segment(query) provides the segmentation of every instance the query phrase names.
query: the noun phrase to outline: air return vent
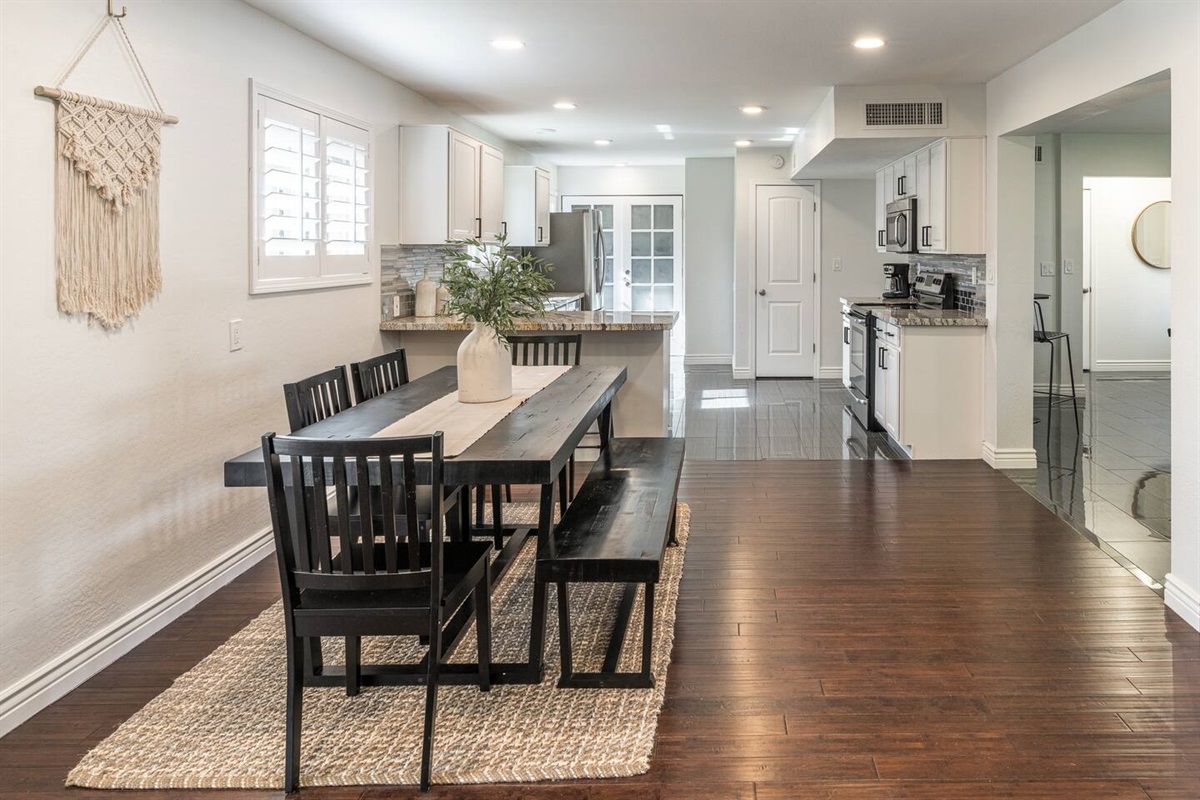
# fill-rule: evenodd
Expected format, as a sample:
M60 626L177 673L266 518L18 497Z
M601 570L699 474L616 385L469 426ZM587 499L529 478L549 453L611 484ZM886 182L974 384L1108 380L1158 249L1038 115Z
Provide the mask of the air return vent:
M865 128L894 128L945 127L944 101L905 101L903 102L868 102L864 104Z

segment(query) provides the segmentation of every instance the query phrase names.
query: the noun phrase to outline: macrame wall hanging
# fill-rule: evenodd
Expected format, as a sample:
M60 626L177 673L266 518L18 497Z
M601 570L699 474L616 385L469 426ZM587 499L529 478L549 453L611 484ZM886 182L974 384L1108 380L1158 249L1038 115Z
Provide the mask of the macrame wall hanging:
M58 307L65 314L84 314L107 329L119 328L161 290L162 278L159 251L160 126L179 122L176 117L165 114L121 20L126 13L114 14L109 0L109 11L57 83L61 87L104 30L113 24L156 108L148 109L79 94L60 88L37 86L34 94L56 99L56 258Z

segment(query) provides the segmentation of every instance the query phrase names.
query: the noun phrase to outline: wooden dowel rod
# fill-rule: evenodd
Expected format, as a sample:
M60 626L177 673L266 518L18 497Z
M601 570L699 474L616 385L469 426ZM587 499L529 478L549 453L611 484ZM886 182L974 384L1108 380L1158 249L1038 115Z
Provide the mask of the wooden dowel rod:
M48 87L39 85L34 88L34 95L41 96L53 99L60 99L63 95L62 90L54 87ZM164 124L178 124L179 118L172 115L162 114L161 118Z

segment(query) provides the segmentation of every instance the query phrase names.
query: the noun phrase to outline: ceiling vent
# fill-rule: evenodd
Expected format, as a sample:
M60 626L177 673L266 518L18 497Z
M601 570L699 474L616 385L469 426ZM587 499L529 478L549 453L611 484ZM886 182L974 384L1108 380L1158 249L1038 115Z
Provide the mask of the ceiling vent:
M945 102L938 101L868 102L864 104L864 122L866 128L914 128L945 127Z

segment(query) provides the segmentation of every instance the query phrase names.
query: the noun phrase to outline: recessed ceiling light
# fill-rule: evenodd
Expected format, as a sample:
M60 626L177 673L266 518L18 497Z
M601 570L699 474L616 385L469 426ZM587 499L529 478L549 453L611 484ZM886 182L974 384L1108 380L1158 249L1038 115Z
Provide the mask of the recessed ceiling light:
M495 48L501 50L507 50L511 51L524 49L525 45L523 41L510 37L503 37L492 40L491 45Z
M791 135L796 135L800 134L801 130L800 128L792 127L784 127L784 133Z
M568 101L561 101L554 103L553 108L560 110L573 110L577 108L577 105L575 103Z
M545 135L557 133L557 129L548 128L535 129L535 134Z
M754 116L762 114L765 109L761 106L755 105L747 105L740 108L743 114Z
M613 140L607 139L596 139L593 143L597 146L607 146L611 144Z
M854 41L854 47L861 49L875 49L883 47L885 43L884 40L878 37L862 37Z
M666 124L658 124L654 126L658 132L663 133L668 133L672 130L670 125Z
M777 142L789 142L794 141L796 135L787 134L771 138L770 141Z
M734 144L737 147L742 148L750 146L753 142L750 140L741 139L735 141Z

